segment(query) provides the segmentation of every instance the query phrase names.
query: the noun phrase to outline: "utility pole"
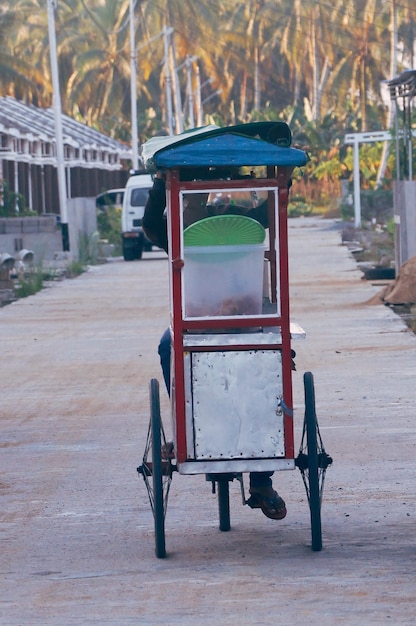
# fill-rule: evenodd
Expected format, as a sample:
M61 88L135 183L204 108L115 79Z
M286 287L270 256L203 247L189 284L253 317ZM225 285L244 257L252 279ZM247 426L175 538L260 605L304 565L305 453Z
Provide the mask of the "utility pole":
M178 69L180 69L176 67L176 56L174 44L172 41L170 48L173 78L173 93L175 105L175 119L176 133L179 134L183 132L183 122L182 105L180 87L179 79L178 74Z
M165 26L163 30L164 40L164 60L165 68L166 90L167 123L169 132L169 135L173 135L172 105L172 81L169 64L169 38L174 29Z
M137 115L137 69L136 60L135 37L134 12L134 0L130 0L130 57L131 79L131 124L132 146L132 164L133 170L138 169L138 138Z
M195 128L194 113L194 102L192 86L192 77L191 73L193 60L196 60L196 56L190 57L187 54L186 61L187 83L188 100L189 120L189 128Z
M54 11L57 9L57 0L48 0L48 24L50 55L53 93L53 106L55 125L55 140L57 167L58 187L61 221L63 251L69 251L70 249L67 208L67 196L65 172L64 152L62 116L58 66Z
M203 123L203 119L201 99L201 88L200 75L199 66L200 65L196 64L196 88L195 92L196 96L196 100L195 107L196 105L197 123L197 127L201 127Z

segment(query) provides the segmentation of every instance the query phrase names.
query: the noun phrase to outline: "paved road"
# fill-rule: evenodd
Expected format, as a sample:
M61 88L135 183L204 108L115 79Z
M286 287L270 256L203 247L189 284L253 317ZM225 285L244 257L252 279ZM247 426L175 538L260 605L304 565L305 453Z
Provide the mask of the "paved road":
M296 342L298 372L294 376L298 438L303 408L302 372L314 371L318 414L326 447L335 460L328 473L323 506L323 552L312 553L307 505L299 472L279 472L275 482L288 504L288 517L277 523L242 505L237 485L231 485L231 533L219 532L216 501L203 477L174 476L167 517L168 559L155 559L151 514L144 486L135 473L144 447L149 414L148 380L160 374L155 346L167 320L167 263L162 253L148 253L141 262L125 263L119 259L95 268L76 279L62 282L34 296L0 309L1 382L0 423L1 573L0 622L1 626L130 624L267 625L272 624L353 625L416 624L415 377L416 339L387 307L363 305L377 290L362 280L332 221L301 219L290 221L290 248L292 317L307 330L307 339ZM161 401L166 422L168 405L164 394Z

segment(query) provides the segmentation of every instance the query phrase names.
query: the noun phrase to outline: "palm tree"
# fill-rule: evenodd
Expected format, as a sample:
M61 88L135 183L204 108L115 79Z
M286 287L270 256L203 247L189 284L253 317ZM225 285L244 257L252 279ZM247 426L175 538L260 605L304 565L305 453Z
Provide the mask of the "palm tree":
M361 118L361 131L367 130L367 115L369 99L376 103L381 103L380 82L385 76L385 67L388 56L386 42L388 35L387 31L383 26L383 5L382 0L350 0L344 7L344 13L341 17L341 22L337 27L342 30L341 45L338 50L334 68L328 83L328 87L336 96L338 103L338 108L345 106L345 102L349 100Z
M392 0L396 5L400 19L400 25L398 31L399 38L403 45L403 56L408 69L414 69L416 65L416 6L412 3L399 3Z
M311 119L319 120L331 111L345 117L347 108L360 117L362 130L368 126L368 113L381 103L379 81L388 77L389 48L388 17L389 3L385 0L337 0L331 5L309 0L137 0L136 11L138 22L136 36L138 70L138 111L140 126L145 136L160 121L161 111L166 110L163 63L163 40L158 35L165 25L173 27L176 65L182 63L188 54L198 56L202 84L210 77L212 91L223 89L220 98L210 100L205 109L212 119L221 123L252 119L256 116L277 115L287 107L303 109L305 101L311 112ZM128 19L128 0L58 0L56 23L63 111L110 132L128 133L130 114L130 79ZM47 28L46 0L3 0L0 11L1 86L4 91L43 105L51 105L51 93ZM415 10L410 5L400 11L399 32L410 60L414 36ZM180 88L185 91L185 72L179 75Z
M81 115L90 125L114 118L121 114L124 104L124 113L128 112L129 101L126 97L130 90L129 85L130 68L129 61L129 0L114 1L108 0L98 3L91 10L84 0L80 0L84 16L81 29L78 21L78 32L69 24L60 31L60 54L63 59L72 57L72 69L66 85L66 99L69 109L73 115Z
M219 41L219 33L216 28L216 24L223 21L222 17L226 10L227 1L223 3L219 8L206 1L196 3L194 0L164 0L156 4L152 1L141 3L141 14L139 34L139 44L141 48L139 56L139 65L142 71L143 78L148 80L150 102L161 101L166 109L164 84L165 76L160 66L160 62L163 58L163 47L160 39L153 40L167 26L174 28L173 44L175 57L174 62L175 68L185 61L187 55L197 57L199 66L201 70L201 82L211 78L213 90L223 86L221 65L224 66L223 75L227 75L227 61L218 57ZM179 78L182 89L185 90L185 76L183 72ZM155 63L155 59L160 59L159 63Z
M40 42L44 40L44 35L47 24L46 11L43 22L38 0L32 0L5 0L1 7L0 18L0 39L1 43L0 68L0 82L3 92L34 104L43 105L50 103L51 93L51 88L49 80L49 64L45 73L45 65L38 65L37 57L42 47ZM37 30L36 35L28 43L29 34L35 26ZM39 24L42 24L41 28L37 28Z

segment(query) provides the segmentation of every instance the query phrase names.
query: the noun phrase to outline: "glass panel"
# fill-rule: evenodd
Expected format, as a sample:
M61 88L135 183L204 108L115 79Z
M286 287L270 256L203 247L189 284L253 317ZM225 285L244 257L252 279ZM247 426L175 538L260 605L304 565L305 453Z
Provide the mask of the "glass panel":
M149 188L145 188L133 188L131 192L131 198L130 200L131 206L138 207L144 207L146 204L148 196Z
M270 287L272 280L279 272L271 272L270 261L266 261L264 254L269 247L269 203L277 216L277 189L252 188L238 189L223 189L195 192L181 192L184 257L183 285L185 317L190 318L276 315L280 306L275 296L280 292L277 287L272 298Z
M207 217L226 214L243 215L253 218L260 222L263 226L267 226L267 191L255 189L249 190L245 189L235 190L226 190L222 189L209 192L182 192L183 219L185 228L195 222Z

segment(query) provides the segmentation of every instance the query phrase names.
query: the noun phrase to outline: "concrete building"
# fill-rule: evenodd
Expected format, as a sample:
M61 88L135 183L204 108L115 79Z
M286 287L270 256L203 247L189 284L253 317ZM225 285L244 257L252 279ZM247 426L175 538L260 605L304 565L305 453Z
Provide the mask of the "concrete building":
M0 185L6 183L9 191L20 194L23 198L25 206L38 214L39 219L30 223L32 218L13 218L11 222L4 218L0 218L0 252L16 253L23 248L39 247L43 249L43 257L48 258L53 251L60 247L59 224L60 213L56 153L54 116L53 109L40 109L7 96L0 98ZM71 253L76 256L79 233L88 236L96 230L95 197L101 192L111 188L123 187L128 177L132 154L131 147L113 139L63 114L62 119L63 130L69 235L71 243ZM51 227L50 215L55 218Z

